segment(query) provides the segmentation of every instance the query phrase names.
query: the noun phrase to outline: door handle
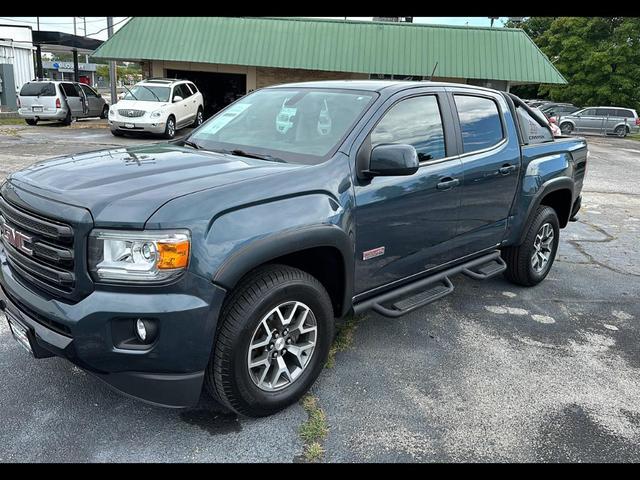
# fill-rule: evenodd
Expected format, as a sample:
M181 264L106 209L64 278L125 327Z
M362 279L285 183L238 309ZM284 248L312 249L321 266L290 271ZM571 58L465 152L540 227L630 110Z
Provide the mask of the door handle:
M460 180L456 178L446 177L441 179L441 181L435 186L439 190L447 190L452 188L460 184Z
M499 169L499 173L503 175L507 175L516 170L517 169L516 165L505 164Z

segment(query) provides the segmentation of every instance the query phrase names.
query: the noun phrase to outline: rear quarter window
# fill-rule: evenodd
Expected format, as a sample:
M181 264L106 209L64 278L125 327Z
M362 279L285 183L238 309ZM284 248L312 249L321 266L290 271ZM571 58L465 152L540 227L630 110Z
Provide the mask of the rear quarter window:
M519 125L523 140L525 145L542 143L546 142L553 141L553 135L550 128L541 124L542 119L536 119L526 110L522 106L517 106L516 110L518 117Z
M20 96L56 96L55 84L48 82L30 82L23 85L20 91Z

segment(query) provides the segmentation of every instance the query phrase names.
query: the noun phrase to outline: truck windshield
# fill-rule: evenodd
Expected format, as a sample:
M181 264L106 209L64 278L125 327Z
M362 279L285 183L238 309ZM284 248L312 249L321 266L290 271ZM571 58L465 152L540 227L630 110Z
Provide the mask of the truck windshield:
M272 88L258 91L239 100L220 112L197 129L187 140L203 149L218 151L240 151L293 163L318 164L332 155L357 121L374 99L374 93L351 90L302 88Z
M124 98L126 100L135 100L157 102L169 102L170 88L168 87L163 87L143 85L136 85L127 92Z

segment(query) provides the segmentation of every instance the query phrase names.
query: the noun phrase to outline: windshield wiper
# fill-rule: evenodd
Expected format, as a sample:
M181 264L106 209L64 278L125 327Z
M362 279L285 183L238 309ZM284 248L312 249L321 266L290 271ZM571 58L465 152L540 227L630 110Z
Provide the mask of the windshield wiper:
M151 92L159 102L162 102L158 96L157 96L155 92L146 86L144 85L139 85L144 88L145 88Z
M213 151L230 155L247 157L248 158L253 158L263 160L276 162L281 163L286 163L286 161L280 158L265 154L260 154L249 152L239 149L228 150L226 149L217 149Z
M136 96L132 93L130 89L124 85L123 86L135 100L138 100Z
M188 140L184 140L184 144L189 146L193 148L198 150L203 148L201 146L193 142Z

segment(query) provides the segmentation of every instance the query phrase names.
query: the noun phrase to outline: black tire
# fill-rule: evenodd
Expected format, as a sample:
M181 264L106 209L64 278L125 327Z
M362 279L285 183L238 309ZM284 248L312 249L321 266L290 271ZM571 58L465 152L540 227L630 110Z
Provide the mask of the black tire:
M109 107L108 105L104 105L103 109L100 116L101 119L107 119L108 117L109 111Z
M125 134L121 131L117 129L111 129L112 136L113 135L119 137L125 136L123 135Z
M205 388L212 396L226 407L240 414L256 417L270 415L299 400L315 381L325 365L334 333L334 318L331 300L325 289L318 280L304 271L284 265L269 265L257 269L242 280L224 305L220 318L214 348L205 375ZM295 301L306 303L315 317L317 328L315 349L302 372L292 383L277 391L266 391L258 387L251 378L247 361L249 347L255 331L265 315L271 310L284 302Z
M175 118L171 114L166 121L165 131L163 135L165 139L172 139L175 137L176 129Z
M513 283L524 286L534 286L541 282L548 274L553 264L557 251L559 243L559 221L556 213L553 208L546 206L539 206L529 224L523 243L519 246L507 247L502 250L502 257L507 264L507 268L503 275ZM532 264L533 256L536 249L534 243L541 228L547 223L550 224L553 230L554 238L551 248L549 260L541 271L536 271Z
M628 133L627 127L622 125L615 128L614 133L616 135L620 138L625 138Z
M198 127L202 124L204 120L203 115L203 111L202 107L199 107L193 124L192 125L193 129Z
M25 119L25 122L29 125L33 126L37 125L38 121L38 119Z
M565 135L570 135L573 131L574 127L573 126L570 122L565 122L560 124L560 129L562 134Z
M68 112L64 120L62 120L63 125L67 126L71 125L72 121L72 117L71 112L69 109Z

